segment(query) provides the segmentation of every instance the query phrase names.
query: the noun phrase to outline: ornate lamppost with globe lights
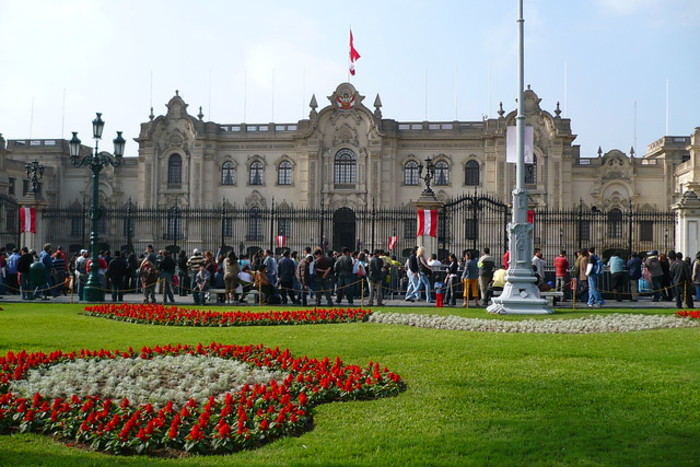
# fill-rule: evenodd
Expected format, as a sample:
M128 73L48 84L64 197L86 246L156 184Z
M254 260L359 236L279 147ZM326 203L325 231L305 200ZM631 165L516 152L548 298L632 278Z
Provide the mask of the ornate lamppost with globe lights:
M114 154L99 151L99 141L102 137L105 122L101 118L101 113L97 113L95 118L92 122L95 145L94 149L90 154L81 156L81 141L77 136L77 132L72 132L72 137L69 143L69 148L71 163L74 167L80 167L87 166L92 172L92 206L89 212L91 223L90 245L91 265L85 288L82 297L86 301L104 301L105 291L98 272L98 231L101 212L99 206L99 175L103 168L109 165L116 167L121 166L126 141L122 136L122 132L117 130L117 137L113 140L114 148Z

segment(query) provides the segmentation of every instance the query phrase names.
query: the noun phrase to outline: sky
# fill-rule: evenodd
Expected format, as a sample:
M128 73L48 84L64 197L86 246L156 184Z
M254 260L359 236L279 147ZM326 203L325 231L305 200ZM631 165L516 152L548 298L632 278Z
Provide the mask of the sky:
M381 96L383 117L401 121L474 121L497 116L499 101L507 112L516 109L518 0L356 0L351 2L299 0L294 2L211 0L0 0L0 131L6 139L68 139L77 130L84 144L91 145L91 120L100 111L106 123L103 138L110 141L119 129L127 140L126 155L136 155L140 123L148 121L151 106L156 116L165 113L165 105L178 89L193 116L202 108L204 119L222 123L291 123L308 117L310 99L314 93L321 110L338 84L349 80L366 98L364 102L371 110L376 95ZM665 135L688 136L700 123L700 62L696 53L700 40L700 0L524 0L525 80L542 100L540 106L553 114L557 101L571 124L583 157L615 149L643 155L647 145ZM349 32L351 27L359 55L354 78L348 75Z

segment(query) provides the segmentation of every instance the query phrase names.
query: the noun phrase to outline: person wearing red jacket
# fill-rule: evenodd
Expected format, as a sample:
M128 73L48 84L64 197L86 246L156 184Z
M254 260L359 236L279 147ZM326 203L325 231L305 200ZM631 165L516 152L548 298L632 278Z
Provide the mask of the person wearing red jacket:
M569 272L570 268L570 264L568 259L566 256L566 250L561 250L559 256L555 258L553 262L555 268L556 286L556 290L559 291L564 292L563 300L561 301L565 301L568 299L567 288L564 286L569 282L570 278Z

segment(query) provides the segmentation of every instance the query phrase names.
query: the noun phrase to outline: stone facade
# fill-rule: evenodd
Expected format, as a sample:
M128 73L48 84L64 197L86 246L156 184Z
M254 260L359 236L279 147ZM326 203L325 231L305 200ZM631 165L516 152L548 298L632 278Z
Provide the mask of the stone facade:
M506 163L506 128L515 124L515 109L507 114L501 106L498 117L476 121L405 122L384 118L379 94L369 109L364 98L350 83L341 83L327 99L329 104L319 110L315 95L311 100L309 118L292 123L226 124L204 121L200 108L199 116L191 116L187 104L178 93L167 103L167 112L142 123L137 137L138 157L125 157L121 168L107 167L100 176L100 204L113 208L125 207L129 199L138 207L216 207L223 202L242 207L270 208L273 198L277 204L295 207L357 208L374 204L383 208L411 206L423 189L418 169L430 157L436 168L433 186L438 201L477 191L509 202L515 181L515 164ZM558 104L553 114L540 107L541 99L529 87L525 93L526 125L534 127L534 165L529 166L527 184L532 208L574 209L580 206L627 210L631 204L636 209L667 210L680 199L683 192L700 187L700 127L689 137L666 136L650 144L643 157L613 149L592 158L581 157L569 119L561 117ZM52 207L77 207L90 203L91 183L89 170L71 168L66 140L7 140L0 138L0 194L20 201L25 193L24 164L37 158L46 168L42 181L41 196Z

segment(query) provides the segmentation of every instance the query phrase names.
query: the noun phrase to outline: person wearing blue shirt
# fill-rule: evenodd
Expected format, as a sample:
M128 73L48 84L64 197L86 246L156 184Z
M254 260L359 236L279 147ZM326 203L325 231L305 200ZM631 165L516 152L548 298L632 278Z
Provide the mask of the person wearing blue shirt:
M9 257L7 261L6 282L8 286L9 291L14 294L19 294L18 270L18 266L21 256L18 249L14 248L12 253Z
M621 302L623 293L623 283L625 276L625 263L623 259L615 253L608 261L608 265L610 269L611 277L611 290L615 292L616 301Z

